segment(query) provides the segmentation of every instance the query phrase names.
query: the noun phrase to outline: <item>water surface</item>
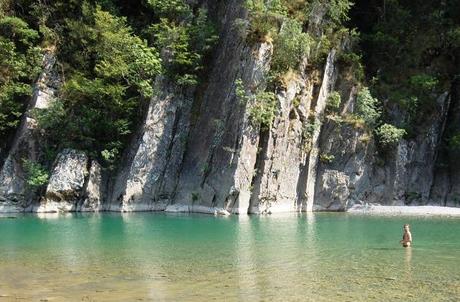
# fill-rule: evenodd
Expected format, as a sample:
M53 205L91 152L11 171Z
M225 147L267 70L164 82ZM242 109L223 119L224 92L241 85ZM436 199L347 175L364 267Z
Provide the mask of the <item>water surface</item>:
M460 218L371 217L338 213L267 216L218 217L203 215L175 215L144 213L140 214L78 214L62 216L18 216L14 218L0 218L0 301L252 301L458 301L460 294ZM411 223L414 245L411 249L404 249L397 243L401 239L403 223Z

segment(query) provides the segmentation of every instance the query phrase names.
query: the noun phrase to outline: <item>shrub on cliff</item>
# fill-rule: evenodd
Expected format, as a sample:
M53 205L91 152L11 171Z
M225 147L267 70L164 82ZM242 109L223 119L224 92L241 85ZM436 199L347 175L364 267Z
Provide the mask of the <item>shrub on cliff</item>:
M384 124L379 127L375 130L378 140L378 141L381 145L386 147L389 146L397 144L403 137L406 133L405 129L400 129L390 124Z
M29 186L34 188L43 186L44 185L48 182L49 176L48 172L46 170L42 165L37 162L32 161L28 160L24 160L23 162L23 166L25 173L26 178L26 182Z
M208 55L215 44L218 38L214 25L208 18L206 9L200 9L194 14L192 7L183 0L175 0L171 2L156 0L150 0L149 4L155 15L159 18L159 22L149 26L145 32L152 44L161 51L163 62L167 76L173 79L180 85L198 85L200 72L204 69L204 59Z
M254 99L249 113L249 117L251 121L254 126L259 127L263 130L267 130L271 127L273 120L276 115L277 111L277 107L276 96L274 93L264 91L256 94L253 98Z
M335 92L330 93L327 99L326 104L326 108L327 112L332 113L338 112L339 109L341 104L341 95L337 91L333 91Z
M370 91L367 87L363 87L358 93L356 100L356 108L355 112L359 117L363 118L367 125L371 127L374 127L380 117L381 113L378 107L379 101L371 95Z
M307 57L310 51L310 48L313 43L312 39L308 33L303 32L301 23L295 20L287 19L281 28L281 29L274 42L273 49L274 48L271 66L271 70L276 76L280 76L290 70L296 70L303 59Z
M448 138L447 142L448 150L451 152L458 153L460 150L460 134L459 132L455 132Z

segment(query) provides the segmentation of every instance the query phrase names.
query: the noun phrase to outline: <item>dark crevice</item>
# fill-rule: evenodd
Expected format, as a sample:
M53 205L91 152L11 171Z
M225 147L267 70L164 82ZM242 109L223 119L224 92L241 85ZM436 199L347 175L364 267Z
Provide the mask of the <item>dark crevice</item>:
M445 113L442 118L442 123L437 143L436 142L435 153L433 159L434 163L433 170L433 178L430 189L428 198L431 199L433 190L436 183L436 176L437 164L439 160L442 156L443 142L444 135L446 130L446 126L451 112L451 108L452 98L449 94L446 98L444 106L446 106ZM443 204L446 205L447 191L443 195Z
M203 168L202 166L203 171L203 175L202 180L200 185L202 189L203 188L206 181L210 174L212 170L212 166L214 154L213 150L214 149L210 150L210 154L208 157L208 158L204 164Z
M254 168L255 173L253 177L251 182L251 186L252 190L250 200L249 210L256 206L260 202L259 197L261 189L261 180L263 176L263 173L265 169L265 161L267 154L269 139L270 135L269 130L261 129L259 136L258 151Z
M214 194L212 199L211 206L211 207L215 208L217 205L217 198L216 194Z
M88 158L86 165L87 176L86 174L85 177L83 185L81 191L79 195L79 199L77 200L75 205L75 209L77 209L79 203L80 204L82 205L84 200L88 197L87 194L87 190L91 175L92 158Z

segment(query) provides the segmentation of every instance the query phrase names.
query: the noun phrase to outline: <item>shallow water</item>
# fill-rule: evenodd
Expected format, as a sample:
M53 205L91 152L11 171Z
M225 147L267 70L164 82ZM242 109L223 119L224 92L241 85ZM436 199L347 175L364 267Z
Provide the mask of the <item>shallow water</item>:
M460 297L460 218L370 217L340 213L238 217L218 217L203 215L146 214L79 214L63 216L18 216L14 219L0 217L0 301L210 301L388 301L458 301ZM408 250L399 246L403 223L411 223L414 246Z

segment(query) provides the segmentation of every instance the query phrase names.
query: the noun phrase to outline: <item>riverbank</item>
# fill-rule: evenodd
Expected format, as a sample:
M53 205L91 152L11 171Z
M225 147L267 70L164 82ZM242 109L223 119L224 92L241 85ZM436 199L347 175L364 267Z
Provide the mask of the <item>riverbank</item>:
M355 205L346 212L355 214L384 215L429 215L452 216L460 216L460 208L451 207L433 206L391 206L369 205Z

